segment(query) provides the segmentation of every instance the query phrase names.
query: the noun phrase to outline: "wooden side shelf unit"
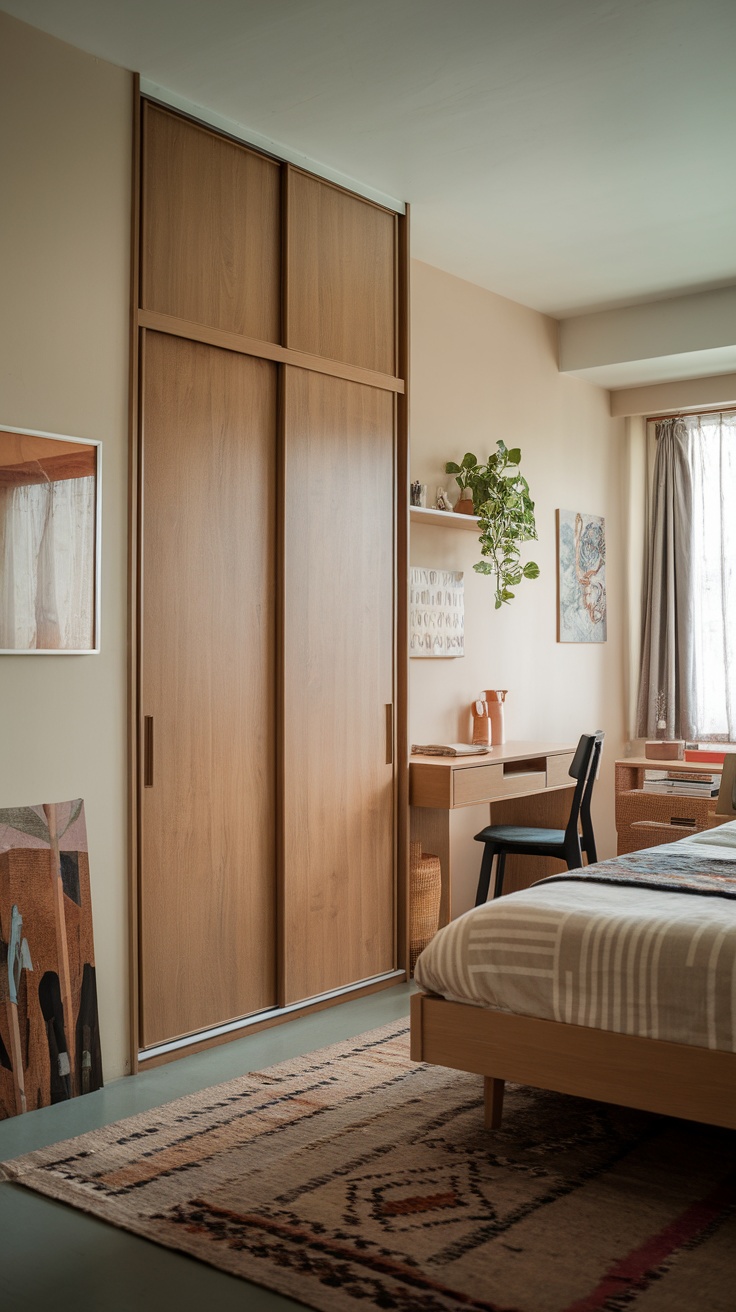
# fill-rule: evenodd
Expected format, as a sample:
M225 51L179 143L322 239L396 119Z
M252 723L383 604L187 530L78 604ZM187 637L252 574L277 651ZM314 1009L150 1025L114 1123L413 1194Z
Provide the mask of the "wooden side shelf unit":
M723 824L728 817L715 815L716 799L690 795L674 795L643 791L645 770L665 771L672 774L685 773L721 773L722 765L710 762L702 764L683 761L658 761L638 756L615 762L615 816L618 839L617 846L618 855L671 842L681 837Z

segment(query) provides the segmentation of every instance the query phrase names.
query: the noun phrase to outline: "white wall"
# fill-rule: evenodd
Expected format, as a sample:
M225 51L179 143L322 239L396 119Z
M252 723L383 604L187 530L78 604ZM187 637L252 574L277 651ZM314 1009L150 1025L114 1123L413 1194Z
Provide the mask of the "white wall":
M0 171L3 199L0 212L3 277L0 304L0 424L99 439L103 441L102 580L101 653L89 656L0 656L0 807L84 797L86 805L103 1059L106 1080L123 1073L127 1056L128 977L126 831L127 418L132 76L0 14Z
M525 557L540 564L541 578L520 583L514 602L495 611L492 580L474 573L472 566L480 557L475 534L450 527L412 527L411 564L463 570L465 578L466 656L456 660L411 659L410 666L410 741L470 740L469 705L485 687L507 687L507 738L575 742L581 732L603 728L607 735L594 810L600 857L615 855L613 804L613 760L625 753L625 559L623 523L626 464L624 422L610 418L608 392L588 383L558 374L556 322L415 260L412 273L411 476L428 484L433 494L438 483L453 484L443 472L446 460L459 460L468 449L482 459L494 450L497 438L522 449L522 468L536 504L538 542L530 543ZM556 566L555 509L576 509L605 516L607 537L608 637L606 644L559 644L556 640ZM481 850L471 837L487 820L487 809L471 807L453 814L455 850L462 853L452 900L457 912L472 904Z

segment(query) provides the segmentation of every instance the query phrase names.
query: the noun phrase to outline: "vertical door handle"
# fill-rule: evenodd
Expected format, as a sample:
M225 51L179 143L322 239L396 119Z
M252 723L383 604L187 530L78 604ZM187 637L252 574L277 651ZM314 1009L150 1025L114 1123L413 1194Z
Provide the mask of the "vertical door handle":
M386 716L386 764L389 765L393 764L393 704L387 704L385 708Z
M153 770L154 766L153 749L153 716L144 716L144 725L143 762L144 787L153 787Z

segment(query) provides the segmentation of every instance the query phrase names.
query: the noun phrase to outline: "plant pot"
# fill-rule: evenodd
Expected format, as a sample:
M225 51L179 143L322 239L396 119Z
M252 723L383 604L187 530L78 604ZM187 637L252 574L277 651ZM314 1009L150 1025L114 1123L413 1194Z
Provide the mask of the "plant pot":
M466 487L461 490L459 499L454 508L456 513L473 515L475 513L474 508L471 489Z

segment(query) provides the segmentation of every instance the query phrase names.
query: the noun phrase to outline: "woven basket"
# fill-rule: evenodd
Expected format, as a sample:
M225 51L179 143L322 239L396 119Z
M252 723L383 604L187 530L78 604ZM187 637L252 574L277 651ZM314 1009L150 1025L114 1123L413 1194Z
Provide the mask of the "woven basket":
M441 891L441 869L439 856L421 852L421 843L411 842L410 847L410 970L412 974L417 958L438 931Z

